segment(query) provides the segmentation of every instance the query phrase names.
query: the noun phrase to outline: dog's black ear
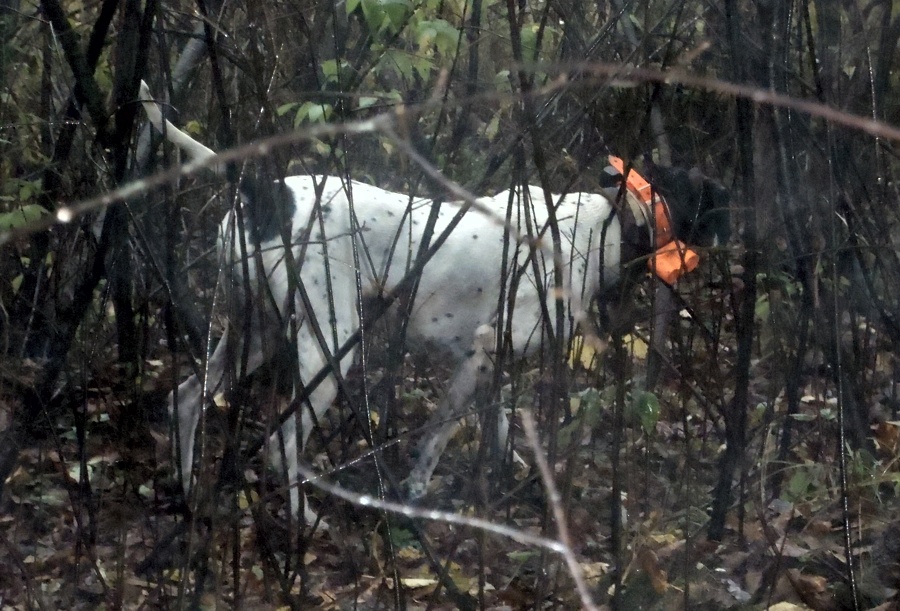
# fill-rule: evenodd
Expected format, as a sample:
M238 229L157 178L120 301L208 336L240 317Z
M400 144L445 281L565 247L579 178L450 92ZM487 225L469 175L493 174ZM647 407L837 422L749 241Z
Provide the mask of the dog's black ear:
M251 239L254 244L261 244L279 238L281 230L285 223L290 223L296 207L293 195L291 191L282 180L272 180L266 177L257 177L245 175L240 184L240 194L245 223L249 225Z
M600 173L597 182L599 186L603 189L619 188L623 181L623 175L620 173L611 166L607 166L604 171Z
M689 244L700 246L722 245L728 242L730 235L729 193L723 186L706 176L698 168L693 168L689 171L678 167L668 167L647 164L651 184L666 200L669 205L674 233L681 240Z

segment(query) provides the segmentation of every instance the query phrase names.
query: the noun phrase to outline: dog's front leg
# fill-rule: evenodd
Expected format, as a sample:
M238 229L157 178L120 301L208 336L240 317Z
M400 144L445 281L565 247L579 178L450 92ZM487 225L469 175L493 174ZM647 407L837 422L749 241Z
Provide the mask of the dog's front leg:
M178 386L177 390L168 395L168 410L174 425L173 445L176 470L186 496L188 495L192 486L192 471L196 431L204 404L204 385L201 377L192 375ZM240 358L243 349L243 342L239 334L230 332L230 324L225 330L216 348L205 366L206 392L211 395L221 390L228 364L235 358ZM237 373L247 375L259 368L264 363L261 333L251 332L247 363L242 367L236 366Z
M299 512L302 508L305 523L308 527L318 522L320 528L328 529L328 525L318 518L317 514L309 508L305 494L300 489L301 481L299 470L299 453L303 452L315 421L322 417L333 402L337 394L337 385L335 380L330 377L322 381L317 389L309 396L309 404L301 407L301 412L292 416L283 423L279 430L273 433L269 440L268 457L270 466L285 475L289 489L289 506L293 516L299 518ZM300 418L300 433L298 440L297 422Z
M173 453L176 475L180 480L186 499L192 486L192 474L195 434L204 405L204 385L202 377L194 373L168 395L168 411L173 427ZM223 378L226 355L226 346L229 342L229 334L227 326L222 337L202 372L205 376L207 389L214 392L219 386Z
M495 338L494 329L488 325L483 325L477 330L471 355L462 362L455 372L445 396L426 426L426 436L422 438L417 449L417 461L407 481L407 493L410 500L420 499L426 492L429 481L447 445L459 427L459 419L478 392L490 383L492 367L491 355L495 347Z
M300 487L298 455L303 452L313 427L324 415L334 402L338 391L337 381L334 375L329 375L310 393L306 403L269 438L268 459L271 466L285 475L288 483L290 509L297 518L301 507L307 525L315 524L319 518L310 510ZM300 357L298 365L300 381L311 380L329 361L308 323L298 329L296 340ZM345 376L355 353L352 349L339 363L339 375ZM353 310L340 310L348 321L347 330L359 323L353 316ZM350 335L346 332L338 337L338 343L345 342ZM319 521L320 527L328 528L326 523Z

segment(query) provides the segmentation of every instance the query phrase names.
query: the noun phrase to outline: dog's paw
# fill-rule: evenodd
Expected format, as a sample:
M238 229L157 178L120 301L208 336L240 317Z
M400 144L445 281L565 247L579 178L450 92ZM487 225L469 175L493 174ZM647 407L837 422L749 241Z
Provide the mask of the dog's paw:
M428 482L418 477L413 473L401 484L403 493L407 502L411 504L415 504L422 500L428 491Z
M304 496L303 518L307 527L311 527L315 526L317 530L328 532L330 528L329 524L324 519L320 518L316 512L311 509Z

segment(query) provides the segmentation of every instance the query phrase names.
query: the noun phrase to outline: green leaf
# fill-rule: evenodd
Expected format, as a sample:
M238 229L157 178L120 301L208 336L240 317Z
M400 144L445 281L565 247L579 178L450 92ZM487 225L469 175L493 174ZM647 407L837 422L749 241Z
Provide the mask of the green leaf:
M324 104L311 104L307 114L309 121L313 123L324 122L328 117L332 109L330 105Z
M790 415L791 418L797 421L804 422L811 422L815 420L816 416L812 414L804 413L795 413Z
M415 55L413 58L412 63L413 67L421 79L426 80L429 76L434 65L432 61L423 56Z
M321 68L324 76L326 80L336 80L339 74L338 61L337 59L333 59L329 60L322 61Z
M755 316L757 320L764 321L768 320L770 312L770 304L767 296L763 295L757 301L755 305Z
M570 409L575 415L571 422L561 427L558 433L557 440L559 447L571 447L580 440L584 432L595 428L599 422L603 413L604 401L601 393L591 387L581 392L570 395Z
M191 120L186 123L183 127L184 131L190 134L195 135L201 135L204 131L203 127L199 121L195 120Z
M336 151L333 147L327 143L319 139L313 139L314 148L317 153L323 157L329 155L333 152L340 158L342 155L342 149L338 148Z
M27 204L16 210L5 213L0 213L0 230L12 230L24 227L39 220L42 217L48 214L48 210L37 204Z
M414 75L414 69L412 60L409 54L398 49L388 49L382 56L379 62L379 70L388 70L394 72L401 78L405 80L411 80Z
M434 20L423 20L417 25L418 43L420 49L428 49L432 44L440 54L447 57L454 55L457 49L460 38L460 31L444 19L436 19Z
M359 0L359 5L362 11L363 16L369 29L373 31L380 31L384 18L383 14L380 8L378 0Z
M284 116L284 115L294 111L299 105L299 104L295 102L290 102L292 103L287 103L280 106L276 109L276 114L279 116Z
M500 113L496 113L491 120L486 128L485 132L485 136L489 141L493 141L497 134L499 130Z
M494 78L494 87L499 92L511 92L512 88L510 81L510 72L507 68L497 73Z
M295 129L304 123L319 123L326 122L330 117L333 111L333 107L329 104L326 104L308 101L299 106L296 112L293 122Z
M353 76L353 69L349 62L342 60L332 60L323 61L321 65L322 72L326 83L331 82L335 83L344 82L349 82Z
M632 415L640 425L644 432L649 435L655 431L660 415L660 406L658 398L654 393L647 391L638 391L633 398L631 406Z
M380 0L390 28L393 33L400 31L407 21L412 11L412 6L410 0Z
M528 550L530 551L516 551L508 552L507 556L511 561L519 563L524 563L538 556L538 552Z
M0 201L3 201L24 203L32 199L43 191L41 179L31 180L12 178L8 178L0 183Z
M587 419L590 426L596 424L602 411L604 401L600 392L593 388L589 388L578 394L581 400L580 409Z
M358 108L363 109L368 108L375 105L380 101L378 97L365 96L361 96L358 101Z
M398 527L390 528L389 536L394 547L400 548L410 546L418 546L418 541L411 531Z
M522 56L523 62L531 62L535 61L537 54L537 34L539 26L537 24L533 24L522 28L520 36Z
M785 494L788 499L794 501L799 501L804 499L808 494L812 485L812 482L806 469L797 469L789 480Z
M360 0L359 4L366 22L370 29L375 32L387 31L388 33L395 34L405 25L412 10L411 2L407 0Z

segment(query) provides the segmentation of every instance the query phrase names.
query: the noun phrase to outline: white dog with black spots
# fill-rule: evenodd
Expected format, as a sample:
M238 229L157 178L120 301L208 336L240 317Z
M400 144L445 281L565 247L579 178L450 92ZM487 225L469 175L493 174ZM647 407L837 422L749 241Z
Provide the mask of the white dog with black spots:
M506 289L503 331L515 356L526 356L538 348L550 329L567 342L573 328L571 315L590 311L592 299L618 282L623 258L652 252L652 216L637 211L632 197L628 206L613 205L618 188L551 195L549 203L540 187L526 186L482 198L458 222L421 270L413 303L403 302L408 312L406 343L410 351L440 349L458 364L443 400L418 447L416 463L406 483L411 500L423 496L444 449L477 391L490 382L502 288ZM205 382L193 374L169 396L169 411L177 421L179 474L187 491L191 484L195 435L204 402L203 389L212 394L222 387L229 355L249 357L234 369L248 375L265 363L263 343L274 336L295 336L300 382L305 384L331 363L343 377L353 361L355 350L348 350L337 362L333 356L356 334L380 296L390 295L415 265L434 202L335 176L290 176L266 189L244 182L239 189L244 228L237 227L235 209L224 216L218 238L219 257L236 275L237 283L275 307L275 315L253 316L247 346L240 326L230 325L208 361ZM660 170L661 180L670 182L672 225L680 239L691 239L684 230L699 229L690 241L695 244L723 243L727 235L727 193L710 181L679 170ZM310 392L298 418L290 417L270 444L270 462L287 473L293 509L299 509L298 458L316 421L332 406L338 391L338 379L332 373ZM194 160L206 160L216 154L165 120L143 83L140 98L153 125ZM562 292L555 287L548 204L552 207L562 244L555 266L562 271ZM441 204L433 229L432 244L450 226L461 204ZM562 299L567 316L562 329L556 329L556 299ZM542 236L540 241L509 236ZM510 227L503 224L509 210Z

